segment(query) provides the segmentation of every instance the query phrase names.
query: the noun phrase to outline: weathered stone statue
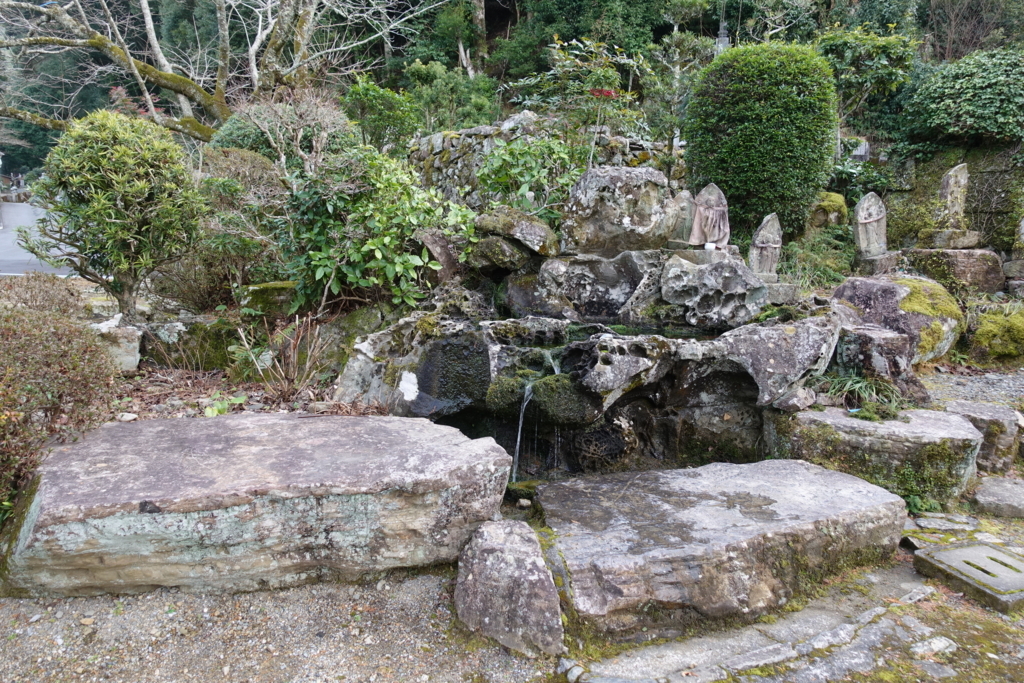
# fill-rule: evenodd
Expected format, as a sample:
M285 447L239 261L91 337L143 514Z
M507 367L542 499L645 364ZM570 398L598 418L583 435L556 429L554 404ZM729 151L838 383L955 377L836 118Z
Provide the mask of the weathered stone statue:
M696 208L693 226L688 243L695 246L700 245L712 245L716 248L724 248L728 243L730 235L728 216L728 206L725 196L717 185L711 183L701 190L694 201Z
M782 230L777 214L772 213L764 219L753 235L748 258L749 268L761 279L767 283L775 283L778 278L776 271L782 247Z
M859 201L854 210L855 227L854 234L858 257L862 259L871 258L884 255L887 251L887 210L880 197L876 193L872 192L866 195Z
M940 222L944 223L943 228L954 230L963 229L965 224L964 217L969 176L967 164L960 164L949 171L943 176L939 195L942 205L939 218Z

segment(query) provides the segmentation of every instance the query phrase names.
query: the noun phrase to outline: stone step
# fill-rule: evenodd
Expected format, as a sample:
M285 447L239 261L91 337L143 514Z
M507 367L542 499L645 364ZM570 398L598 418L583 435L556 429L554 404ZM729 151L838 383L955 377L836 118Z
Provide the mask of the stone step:
M290 586L330 578L353 579L372 571L453 561L475 529L498 512L512 460L491 438L471 440L455 429L414 418L238 414L211 418L154 420L103 426L76 443L57 448L42 465L37 493L19 512L23 517L18 538L9 554L2 592L15 595L86 595L142 592L166 585L194 592L233 592Z
M579 616L602 630L623 631L656 626L662 628L701 617L708 619L752 618L780 606L826 576L849 567L888 557L896 548L906 516L903 500L858 478L795 460L771 460L745 465L718 463L698 468L585 477L538 487L538 498L572 586L568 596Z

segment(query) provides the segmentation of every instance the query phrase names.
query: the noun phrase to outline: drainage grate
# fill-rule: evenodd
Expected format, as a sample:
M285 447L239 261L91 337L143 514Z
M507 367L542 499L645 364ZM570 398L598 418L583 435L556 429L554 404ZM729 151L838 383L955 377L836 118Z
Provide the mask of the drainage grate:
M918 551L915 555L914 566L920 573L940 579L952 588L962 591L982 603L1003 612L1009 612L1024 608L1024 557L992 544L974 542L960 545L936 547Z

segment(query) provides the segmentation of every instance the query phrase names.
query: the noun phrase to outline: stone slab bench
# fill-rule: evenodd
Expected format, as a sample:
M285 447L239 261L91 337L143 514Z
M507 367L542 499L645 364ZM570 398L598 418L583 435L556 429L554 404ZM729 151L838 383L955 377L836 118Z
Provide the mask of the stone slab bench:
M538 487L538 494L556 551L545 555L562 565L554 567L577 614L599 630L618 631L685 626L697 620L753 619L801 594L828 575L890 556L896 549L906 517L904 500L858 478L797 460L770 460L752 464L715 463L698 468L584 477Z
M193 592L231 592L284 587L328 579L353 579L372 571L453 561L476 528L498 512L512 460L491 438L471 440L455 429L412 418L237 414L205 419L173 419L107 424L74 443L57 448L43 463L35 496L18 511L21 519L0 543L0 588L8 595L66 596L142 592L169 585Z

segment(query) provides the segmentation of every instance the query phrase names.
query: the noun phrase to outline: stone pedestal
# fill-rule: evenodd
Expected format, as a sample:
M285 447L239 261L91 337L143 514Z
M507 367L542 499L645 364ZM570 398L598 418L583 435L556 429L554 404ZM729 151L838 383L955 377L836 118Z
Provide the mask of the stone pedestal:
M971 289L986 293L993 293L1001 290L1005 284L1004 268L998 255L992 251L977 249L914 249L907 252L908 259L915 268L930 278L941 281L951 277Z
M767 302L773 305L788 305L798 303L801 297L800 285L789 283L770 282L766 281ZM764 274L758 277L765 278ZM773 276L777 281L777 276Z
M901 256L901 252L887 252L880 255L868 257L858 257L855 262L855 270L857 275L866 276L884 275L895 272L898 268Z

